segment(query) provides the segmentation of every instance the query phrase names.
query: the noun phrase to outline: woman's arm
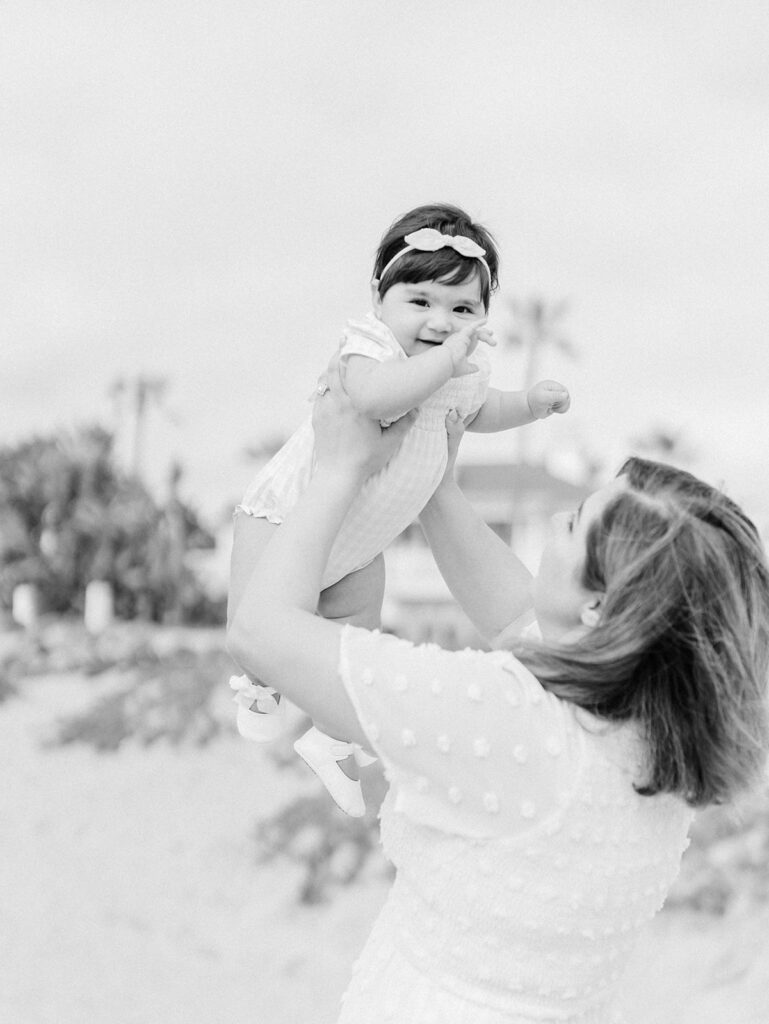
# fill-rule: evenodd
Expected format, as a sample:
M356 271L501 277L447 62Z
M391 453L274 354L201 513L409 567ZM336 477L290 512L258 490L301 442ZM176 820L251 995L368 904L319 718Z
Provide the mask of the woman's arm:
M357 413L339 386L336 370L327 375L333 391L317 401L314 419L316 446L316 470L307 490L281 526L272 535L240 595L233 611L227 639L228 651L246 673L275 688L306 711L321 729L340 739L366 742L339 676L339 642L341 627L315 616L321 578L334 539L355 496L368 476L382 467L397 450L414 417L406 417L386 430Z
M513 552L485 523L463 495L454 478L454 461L464 426L461 421L450 417L447 421L449 436L449 463L443 480L420 516L420 521L440 571L456 600L481 634L494 644L514 621L531 609L531 574Z

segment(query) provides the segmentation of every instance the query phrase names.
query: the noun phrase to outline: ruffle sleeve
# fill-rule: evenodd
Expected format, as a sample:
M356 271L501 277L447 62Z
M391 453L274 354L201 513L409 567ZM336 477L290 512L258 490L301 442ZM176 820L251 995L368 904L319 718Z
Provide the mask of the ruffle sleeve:
M358 320L349 320L344 328L340 345L340 357L343 362L349 355L362 355L382 362L408 358L390 330L371 313Z
M395 790L396 807L420 823L451 832L478 837L520 834L547 825L570 798L582 768L583 746L579 728L565 703L544 690L532 674L508 652L447 652L434 645L415 645L395 637L346 626L341 636L340 674L371 747L382 760L388 778Z

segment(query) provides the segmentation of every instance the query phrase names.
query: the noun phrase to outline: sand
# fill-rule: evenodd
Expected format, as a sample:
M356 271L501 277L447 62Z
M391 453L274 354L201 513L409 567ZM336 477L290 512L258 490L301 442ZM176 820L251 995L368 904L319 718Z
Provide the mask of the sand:
M86 746L45 747L58 716L83 706L117 681L109 673L88 681L75 673L25 680L19 696L0 705L0 866L0 1021L7 1024L332 1024L353 960L386 893L386 882L375 875L336 894L328 904L307 908L297 904L298 869L287 862L258 866L253 835L255 822L313 783L294 772L278 771L260 748L228 734L205 747L125 744L115 753L98 753ZM744 908L722 919L679 910L662 912L642 941L626 978L627 1014L633 1024L769 1024L769 918L765 910ZM217 712L227 717L231 709L225 682Z

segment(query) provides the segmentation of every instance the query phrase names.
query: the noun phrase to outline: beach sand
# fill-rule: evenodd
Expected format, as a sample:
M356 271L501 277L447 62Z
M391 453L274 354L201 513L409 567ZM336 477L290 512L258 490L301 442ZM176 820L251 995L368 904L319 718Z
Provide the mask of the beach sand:
M300 773L278 770L261 748L228 734L205 746L125 743L116 753L99 753L84 745L46 747L57 719L84 706L117 682L110 672L91 680L74 673L25 680L18 696L0 705L0 823L0 931L0 1021L10 1024L332 1024L352 963L385 896L388 883L374 872L317 907L300 906L296 899L300 870L288 862L257 865L253 833L256 822L313 784ZM680 910L663 911L644 937L629 970L625 987L628 1019L635 1024L769 1024L769 919L766 910L746 908L722 918ZM226 719L232 709L225 680L215 708Z

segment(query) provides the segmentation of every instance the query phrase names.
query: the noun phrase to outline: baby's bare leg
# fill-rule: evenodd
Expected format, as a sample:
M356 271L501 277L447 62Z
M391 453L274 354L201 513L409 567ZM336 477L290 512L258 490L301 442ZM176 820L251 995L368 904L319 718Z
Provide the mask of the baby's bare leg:
M353 625L369 629L379 628L380 623L385 581L384 555L379 554L371 563L345 577L321 593L317 613L328 620L348 622Z
M368 629L378 628L380 624L385 580L384 558L381 553L370 564L344 578L321 593L317 613L328 620L345 622ZM340 767L351 780L359 777L358 768L355 759L351 756L338 763Z
M345 621L357 626L372 629L379 627L385 582L384 559L380 553L373 562L325 589L319 597L318 614L332 621ZM248 582L266 547L278 526L263 518L257 518L241 512L235 516L228 602L228 624L232 621Z
M357 626L372 629L379 625L384 591L384 560L381 553L372 563L346 577L322 592L319 599L318 614L332 621L345 621ZM249 580L277 526L262 518L253 517L241 512L235 517L228 606L228 623L234 617ZM358 779L357 765L351 756L339 763L342 770L352 779ZM260 685L260 680L249 675L249 680ZM276 701L281 697L275 694Z
M233 546L231 555L227 618L230 625L243 596L248 582L266 547L278 526L263 518L258 518L240 511L236 515L234 521Z
M248 582L266 547L278 526L263 518L259 518L240 511L235 515L228 596L227 619L229 626L241 601ZM261 680L245 671L244 674L255 685L262 685ZM280 695L276 693L275 700L280 702Z

